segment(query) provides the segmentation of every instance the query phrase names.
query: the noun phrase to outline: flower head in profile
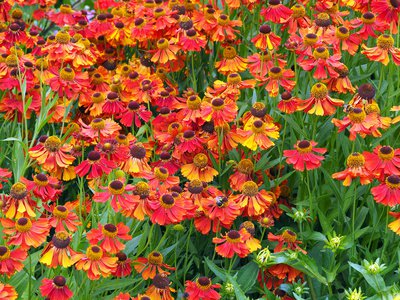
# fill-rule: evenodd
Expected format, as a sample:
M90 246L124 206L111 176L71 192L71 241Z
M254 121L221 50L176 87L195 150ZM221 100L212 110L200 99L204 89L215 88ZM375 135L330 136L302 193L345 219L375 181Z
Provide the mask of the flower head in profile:
M0 221L3 227L4 227L3 231L8 237L8 245L19 245L22 250L27 250L31 247L37 248L38 247L45 242L50 230L50 227L47 219L41 218L34 220L29 218L23 217L15 221L8 219L1 219Z
M92 280L98 280L101 276L106 277L110 276L113 271L117 268L118 257L111 257L104 253L103 249L96 245L90 245L87 249L85 254L77 254L77 258L78 260L74 267L78 270L82 270L86 272L89 279Z
M398 235L400 235L400 212L389 212L390 215L395 218L395 220L388 224L388 227L394 232Z
M390 206L392 207L400 204L400 176L396 175L391 175L386 177L385 181L381 183L377 186L371 189L371 193L374 197L375 201L384 205Z
M395 175L400 175L400 149L394 149L390 146L383 146L379 145L374 148L373 152L371 153L365 151L363 154L365 158L365 166L368 171L381 181L384 181L386 176Z
M175 42L173 39L169 40L165 38L162 38L157 41L157 50L155 50L151 59L152 62L157 63L165 64L171 61L173 61L177 60L177 53L180 48Z
M220 238L213 238L213 243L217 245L215 251L220 255L227 258L232 258L236 254L242 258L247 256L250 252L244 240L251 234L243 231L231 230Z
M266 21L270 21L276 24L283 24L287 22L290 17L293 13L293 11L289 8L282 4L280 0L270 0L268 1L268 5L266 8L262 8L261 13L260 13L264 18Z
M163 262L164 260L163 255L157 251L151 251L147 257L140 257L136 259L133 263L133 265L136 271L141 274L144 280L152 279L158 274L164 273L169 274L167 270L174 270L176 269Z
M214 176L218 175L218 171L213 168L209 165L209 159L205 153L199 153L194 156L192 163L186 164L181 167L181 172L183 176L190 180L194 180L196 179L200 180L204 182L210 182L213 180Z
M215 290L220 288L221 286L218 284L212 284L212 282L210 278L206 277L200 277L195 280L196 281L191 281L187 280L185 285L186 287L185 291L188 295L188 300L206 299L211 300L219 300L222 296Z
M344 101L330 97L328 90L325 84L321 83L317 83L312 86L311 91L311 97L303 101L299 105L299 110L302 110L309 114L315 114L318 116L323 116L332 115L336 112L336 108L342 106L344 103Z
M157 198L149 202L149 206L153 212L151 214L151 222L161 225L175 224L181 222L190 212L194 210L194 208L190 200L187 199L175 192L170 193L165 193L161 195Z
M175 290L174 289L170 287L170 281L167 273L159 273L161 274L156 274L152 279L152 283L148 289L147 290L146 295L147 295L152 299L172 300L174 299L171 294L171 292L175 292Z
M237 72L242 72L246 70L247 66L247 59L242 57L237 54L237 52L234 47L230 46L227 47L223 49L223 58L222 60L215 63L215 67L218 71L218 72L222 74L227 75L230 73Z
M100 247L108 253L115 254L125 249L125 246L120 240L126 241L131 239L131 237L128 233L130 228L121 222L116 225L110 223L103 225L98 223L98 229L94 228L89 232L87 234L87 238L91 244L98 244L100 241Z
M281 102L280 100L277 106L279 110L287 114L292 114L298 110L299 103L301 103L301 100L298 98L292 95L290 92L286 91L281 94Z
M275 123L271 122L266 122L262 120L257 118L250 119L245 125L243 129L238 129L238 134L243 137L240 142L242 145L254 151L258 148L265 150L275 145L273 141L269 138L278 139L279 137L279 127Z
M4 214L8 218L32 217L36 216L35 210L37 205L35 201L33 201L26 185L21 182L17 182L11 186L10 193L9 195L3 198L4 202L2 209Z
M275 235L271 233L268 234L268 240L274 242L278 242L274 250L274 252L280 252L287 249L300 251L305 254L307 253L306 251L299 247L299 244L301 244L301 241L297 241L297 234L290 230L284 230L282 234L278 235Z
M9 277L22 270L24 266L23 262L27 257L27 252L19 248L14 248L16 249L11 250L6 246L0 246L0 274L6 275Z
M67 232L63 231L59 231L54 235L51 240L44 248L41 254L40 262L51 268L55 268L59 266L66 268L71 266L78 260L77 253L70 247L71 237Z
M251 41L254 45L257 48L264 51L267 50L271 51L274 49L278 48L281 42L281 38L273 33L271 28L269 25L265 24L260 26L259 30L259 34L254 37Z
M332 174L332 178L343 181L343 186L350 186L352 180L356 178L360 178L360 183L363 185L371 183L371 176L370 172L366 169L365 164L365 158L362 153L354 152L348 156L346 164L347 164L347 168L343 171Z
M73 156L68 153L72 148L72 146L65 144L56 136L48 136L50 137L41 138L39 144L29 149L29 154L32 159L38 163L41 167L47 171L52 172L56 172L60 168L65 168L72 164L75 159Z
M104 174L109 174L115 167L115 163L109 160L103 155L97 151L90 151L87 156L87 159L83 161L77 166L75 167L75 171L78 176L82 177L86 175L86 179L92 179L101 177Z
M394 63L399 66L400 64L400 49L394 46L394 41L393 37L389 34L383 34L378 37L376 42L378 46L372 47L368 47L363 44L362 47L364 50L360 52L365 55L369 60L380 62L385 65L388 65L390 61L390 55ZM387 1L382 1L385 2Z
M240 231L244 231L242 232L247 233L250 235L244 234L244 240L246 244L246 245L251 253L258 250L259 249L261 249L261 245L260 240L258 240L255 236L255 228L254 224L250 221L244 221L240 226Z
M258 216L264 213L268 208L271 204L273 198L272 197L269 192L268 192L263 189L259 191L259 188L256 182L251 180L244 183L241 188L241 193L230 197L232 201L238 203L241 208L246 216Z
M42 280L42 284L39 288L42 296L45 297L50 300L67 300L72 298L73 294L73 292L71 291L66 283L66 278L60 275L59 275L52 278L54 279L45 278Z
M117 263L117 267L113 272L112 270L112 275L118 277L126 277L130 275L132 271L132 265L131 267L132 262L130 258L128 258L126 254L122 252L119 252L115 254L118 259Z
M321 161L325 159L322 155L328 150L325 148L316 148L317 143L313 141L302 140L297 142L294 146L295 150L284 150L283 154L287 159L287 164L293 164L294 169L298 171L310 170L318 168L321 166Z
M15 300L18 298L18 294L13 286L6 284L0 283L0 295L1 295L3 299L11 300Z

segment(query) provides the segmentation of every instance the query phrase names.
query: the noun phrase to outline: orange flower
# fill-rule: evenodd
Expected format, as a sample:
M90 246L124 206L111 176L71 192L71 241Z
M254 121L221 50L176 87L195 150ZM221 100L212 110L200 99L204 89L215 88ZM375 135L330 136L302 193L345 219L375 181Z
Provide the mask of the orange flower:
M265 88L268 92L269 96L276 97L279 93L279 87L282 86L285 90L290 91L293 89L296 83L294 80L289 80L295 77L295 73L289 69L282 69L279 67L271 67L268 73L268 77L261 81L260 85L266 84Z
M185 284L186 288L185 291L188 295L187 299L190 300L206 299L209 300L218 300L222 297L221 296L215 289L219 289L221 286L218 284L212 284L211 279L206 277L200 277L195 280L196 281L191 281L187 280Z
M28 154L29 152L30 157L43 167L46 171L51 172L56 172L60 168L65 168L72 164L75 159L72 155L67 154L72 148L72 146L65 144L63 145L60 139L56 136L52 136L41 139L39 144L29 149Z
M227 228L231 227L234 221L240 214L241 206L232 199L227 197L221 193L222 194L214 197L201 198L200 203L203 210L205 214L208 218L221 225Z
M111 224L107 224L103 226L99 223L98 225L98 229L93 228L92 230L88 232L86 236L90 244L98 244L100 241L100 247L108 253L115 254L125 249L125 245L119 241L124 240L126 241L132 238L128 233L130 228L121 222L116 225Z
M258 190L258 185L253 181L246 181L241 188L241 194L230 196L231 200L236 202L244 211L244 216L258 216L262 214L267 210L271 203L273 198L270 193L264 190Z
M41 257L39 261L44 264L51 268L56 268L61 265L63 268L67 268L71 266L78 261L79 257L76 257L77 253L71 249L69 245L71 241L71 238L67 232L63 231L59 231L53 236L51 241L44 248L41 253Z
M215 68L219 70L217 71L222 74L227 75L230 73L235 72L242 72L246 70L247 66L247 59L240 57L232 46L229 46L223 49L223 58L222 60L215 63Z
M382 22L385 23L390 24L390 29L393 34L397 34L398 30L399 20L400 6L398 1L396 0L377 0L372 2L371 3L371 9L376 15L377 13L377 19Z
M214 250L220 255L227 258L232 258L236 254L242 258L246 257L250 252L245 242L245 238L247 238L250 234L242 231L230 230L227 234L223 235L221 239L216 237L212 239L214 244L220 244Z
M326 83L329 90L334 92L343 93L341 94L354 93L355 89L352 84L349 78L348 77L349 72L348 68L344 65L340 68L336 68L334 69L339 75L339 77L335 78L330 78L324 83Z
M153 50L153 55L151 59L152 62L157 63L166 64L167 62L177 60L177 56L176 55L179 49L179 46L175 44L175 40L174 39L170 40L164 39L166 38L162 38L157 41L157 46L158 50Z
M312 71L315 67L315 71L313 77L317 79L326 79L328 76L333 77L338 77L338 73L335 70L343 67L343 64L340 62L341 56L340 54L335 54L331 56L327 48L322 46L314 49L312 56L306 59L298 58L298 64L306 71Z
M133 262L135 270L142 275L143 279L145 280L149 279L153 279L157 274L169 274L169 272L163 269L172 270L176 269L164 263L163 262L163 258L162 254L156 251L153 251L148 254L147 258L143 257L139 257Z
M37 207L37 203L32 200L31 196L28 191L27 187L24 183L18 182L11 186L10 195L3 198L4 203L2 209L6 217L11 219L15 218L24 217L35 217L36 215L35 211L34 211Z
M317 154L323 154L328 150L325 148L313 148L318 144L313 141L302 140L297 142L294 146L295 150L284 150L283 154L287 159L287 164L293 164L293 167L298 171L310 170L318 168L321 166L321 161L324 160L324 157ZM318 153L316 154L312 152Z
M0 283L0 294L3 299L8 300L15 300L18 298L18 294L13 286L6 284Z
M247 181L251 180L253 176L251 176L254 172L254 164L250 159L244 158L239 161L235 167L235 171L229 178L230 187L235 191L237 191L241 190L243 184Z
M281 42L281 38L273 33L271 28L269 25L265 24L260 26L259 31L260 33L254 37L251 41L254 45L257 48L261 50L267 50L271 51L274 49L278 48Z
M206 182L210 182L213 180L214 176L218 175L218 171L208 165L209 161L208 157L203 153L199 153L194 156L192 163L186 164L181 167L181 174L189 180L193 180L197 179Z
M306 251L299 247L299 244L301 244L301 241L297 241L297 234L290 230L286 230L280 235L275 235L270 232L268 235L268 240L274 242L278 242L278 243L274 249L275 253L283 251L288 249L292 250L296 250L300 251L305 254L307 253Z
M335 118L332 119L332 123L339 128L337 132L342 132L349 126L351 126L349 130L350 133L349 138L351 140L355 140L358 133L363 139L368 135L372 135L377 136L376 126L378 125L375 116L371 114L366 115L364 109L355 107L357 108L352 108L348 115L343 120L339 120Z
M217 97L217 98L212 99L210 103L206 101L203 102L202 107L202 116L204 120L209 121L213 120L215 126L222 126L226 123L232 122L236 117L238 108L235 102L229 98L225 99Z
M360 183L363 185L369 184L371 181L371 175L365 167L365 159L363 155L359 153L355 152L348 156L347 161L347 168L343 171L335 173L331 177L338 180L343 180L343 186L350 186L353 179L359 177L360 179Z
M260 240L259 240L254 237L255 233L255 228L254 224L250 221L244 221L240 226L240 231L244 232L244 240L246 244L246 245L251 253L258 250L259 249L261 249L261 245Z
M233 28L242 26L242 21L238 20L230 20L229 16L224 14L218 14L220 15L216 15L217 19L212 20L214 25L211 30L211 40L214 41L222 42L223 41L234 40L236 39L236 35L239 31Z
M7 244L12 245L19 245L22 250L27 250L31 247L37 248L43 243L45 242L50 230L50 227L47 219L43 218L40 218L36 220L32 220L28 218L23 217L16 220L15 222L9 219L1 219L0 221L3 227L4 227L3 232L9 236Z
M75 232L81 224L78 217L72 210L75 206L70 202L68 202L63 205L54 205L54 207L51 211L52 215L49 219L49 224L54 228L56 232L65 231L67 228L71 232Z
M281 94L281 100L277 105L278 109L283 112L287 114L291 114L298 110L299 103L301 103L301 101L299 98L292 96L292 94L290 92L286 91Z
M318 116L322 116L333 115L336 111L336 107L344 105L344 101L337 99L331 98L328 93L328 90L325 84L321 83L317 83L312 86L311 91L311 96L306 100L302 101L299 105L299 110L303 110L309 114L315 114Z
M125 162L122 164L121 169L126 172L134 176L140 176L138 175L145 173L143 172L148 172L151 170L149 165L148 164L148 158L146 148L140 143L135 143L137 144L133 144L130 148L129 159Z
M371 188L371 193L374 197L374 200L378 203L388 206L393 207L400 204L400 176L396 175L391 175L386 177L385 181L375 187Z
M121 213L125 216L135 218L141 221L144 221L145 216L150 215L151 210L149 204L150 198L152 195L149 184L143 181L137 183L134 188L134 194L132 198L134 204L130 204L127 208L121 207Z
M21 249L17 248L13 250L11 250L6 246L0 246L0 274L7 275L9 278L17 272L21 271L24 267L23 261L27 258L27 252ZM0 294L1 296L1 291Z
M147 179L150 185L157 187L158 190L164 192L169 188L179 185L180 180L178 176L171 176L169 173L168 169L167 169L163 167L155 167L151 173L148 173L144 174L143 178Z
M388 227L394 232L399 235L400 235L400 212L389 212L389 214L393 217L397 219L388 224Z
M148 289L146 293L150 298L150 299L159 300L173 300L175 299L171 296L171 292L175 292L175 290L174 289L170 287L170 281L165 273L161 273L154 276L152 283Z
M276 144L270 140L270 137L275 139L279 139L279 129L274 123L270 122L264 122L259 119L255 119L247 122L244 127L244 130L238 128L238 134L242 136L243 140L239 142L244 146L254 151L259 147L264 150L268 149Z
M76 270L82 270L86 272L89 279L92 280L98 280L101 276L106 277L110 276L112 272L116 269L117 265L118 257L110 257L103 252L103 249L95 245L90 245L87 249L86 254L77 254L78 261L75 265Z
M400 49L395 47L394 46L394 40L392 36L388 34L383 34L378 37L377 42L377 46L370 48L363 44L362 47L364 50L360 52L373 61L377 61L382 63L387 66L390 60L389 57L389 52L391 55L394 63L399 66L400 64Z

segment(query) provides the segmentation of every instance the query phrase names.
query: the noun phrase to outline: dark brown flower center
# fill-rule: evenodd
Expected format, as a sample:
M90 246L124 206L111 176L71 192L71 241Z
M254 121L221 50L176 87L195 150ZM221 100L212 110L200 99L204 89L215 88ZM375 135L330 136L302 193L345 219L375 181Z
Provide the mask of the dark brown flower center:
M224 100L220 98L215 98L217 99L212 100L212 105L216 107L219 107L223 105L224 104Z
M199 277L197 281L201 286L209 286L211 283L210 279L206 277Z
M269 25L265 24L263 25L261 25L259 29L260 33L265 34L269 34L271 31L271 27Z
M130 101L132 102L129 102L128 107L130 110L135 110L139 109L139 105L140 106L138 102L134 101Z
M92 152L89 152L88 156L88 160L93 161L97 161L99 160L101 156L99 152L95 151L90 151Z
M17 225L23 226L27 224L28 223L28 219L23 217L23 218L18 219L17 223L19 224Z
M376 91L373 85L368 83L367 83L360 85L358 89L358 93L360 97L366 100L370 100L374 98L375 96Z
M122 262L127 260L127 256L126 254L122 252L118 252L116 255L116 256L118 259L118 261Z
M379 151L383 154L387 155L388 154L392 153L393 149L392 147L388 146L385 146L381 147Z
M153 279L153 284L156 288L161 289L167 289L169 287L170 281L165 275L161 274L156 274L154 278Z
M111 224L106 224L105 226L104 224L104 229L109 232L113 233L117 231L117 227L115 225Z
M229 231L227 235L229 238L234 240L240 238L240 234L239 232L235 230L230 230L232 231Z
M305 140L303 140L298 143L298 147L303 149L307 148L311 145L309 141Z
M146 154L146 150L145 148L141 146L133 145L130 149L130 153L133 158L141 159L145 158Z
M8 252L8 248L4 246L0 246L0 256L2 256Z
M118 190L122 189L124 185L121 181L117 180L115 180L110 183L110 187L114 189L114 190Z
M194 137L195 136L195 132L191 130L188 130L183 133L183 137L186 139L190 139Z
M292 98L292 94L289 92L286 91L282 93L281 96L282 100L288 100Z
M60 287L64 287L66 285L66 281L65 277L64 277L60 275L59 275L55 277L54 276L53 282L56 286Z
M395 185L400 184L400 177L396 175L389 175L391 176L387 177L387 181L390 183Z
M170 194L164 194L161 198L162 202L165 204L170 205L174 204L174 197Z

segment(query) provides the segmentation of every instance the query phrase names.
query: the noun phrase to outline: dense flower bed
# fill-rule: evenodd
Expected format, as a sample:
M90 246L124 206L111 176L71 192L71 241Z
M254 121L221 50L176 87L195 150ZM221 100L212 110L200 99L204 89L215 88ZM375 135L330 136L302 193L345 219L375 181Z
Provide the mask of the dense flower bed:
M400 158L399 123L400 66L399 0L210 1L184 0L105 0L72 2L51 0L2 0L0 4L0 150L1 228L0 259L0 299L135 299L139 300L202 299L400 299L400 238Z

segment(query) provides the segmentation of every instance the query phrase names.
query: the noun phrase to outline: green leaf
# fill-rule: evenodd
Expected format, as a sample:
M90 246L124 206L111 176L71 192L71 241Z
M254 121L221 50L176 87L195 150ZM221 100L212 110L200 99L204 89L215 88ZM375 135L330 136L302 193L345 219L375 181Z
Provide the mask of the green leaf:
M348 262L351 267L360 273L361 273L364 278L367 282L377 293L381 293L382 291L386 290L386 286L384 281L381 275L377 274L370 274L363 266L350 262Z
M244 266L239 270L238 275L237 282L239 283L243 290L245 292L249 291L252 288L256 281L258 273L259 268L257 264L253 262L250 262Z
M227 279L227 277L224 270L220 268L216 265L210 260L206 257L205 256L205 261L210 270L219 278L223 281L226 281Z

